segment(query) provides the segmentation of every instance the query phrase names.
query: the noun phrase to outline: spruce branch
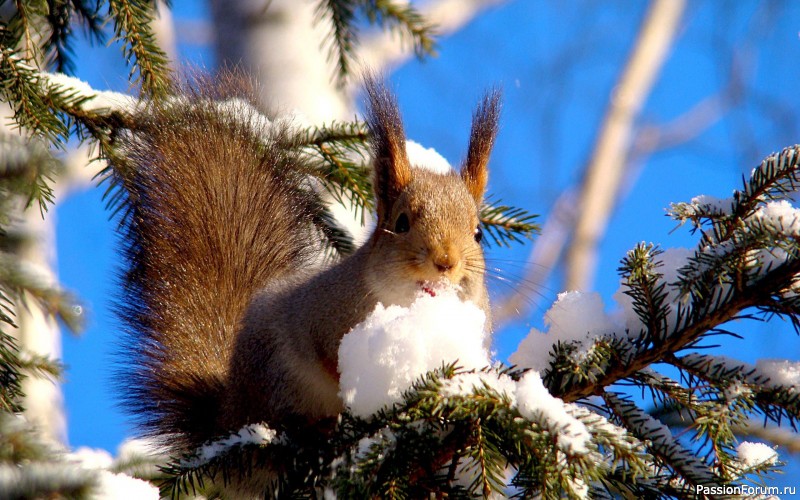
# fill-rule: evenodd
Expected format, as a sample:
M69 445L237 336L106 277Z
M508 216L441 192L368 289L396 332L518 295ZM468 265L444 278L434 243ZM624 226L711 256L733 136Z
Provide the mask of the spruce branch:
M398 33L400 37L405 39L413 45L415 54L420 60L429 55L436 56L436 26L431 24L409 3L401 3L394 0L362 0L368 20L382 29L386 29Z
M371 183L371 172L367 165L369 136L365 124L358 121L343 123L335 121L320 127L311 127L292 135L287 143L288 147L308 151L315 170L314 175L318 177L331 195L340 203L347 205L351 202L357 210L371 210L374 205Z
M337 69L336 78L340 86L344 86L352 72L351 65L358 42L359 31L357 18L360 10L365 16L368 22L384 30L388 30L398 34L402 39L411 43L418 58L421 59L428 55L435 55L436 46L435 39L435 27L427 22L413 6L407 3L400 3L393 0L319 0L316 9L316 22L327 22L330 26L328 48L329 58L334 60Z
M794 428L800 418L800 390L796 387L783 385L771 381L769 375L762 373L758 367L724 357L696 354L690 354L682 357L672 357L671 363L689 375L718 386L727 386L735 382L743 388L737 387L737 392L744 390L743 395L747 404L744 410L749 410L756 406L767 420L780 424L785 420ZM745 425L744 412L741 417L730 419L733 426Z
M580 496L612 474L632 480L644 474L647 466L644 443L603 417L585 408L570 405L569 414L586 428L591 438L588 449L571 451L559 442L564 429L541 413L528 420L517 411L512 395L494 386L501 376L509 383L523 375L519 371L497 367L476 371L464 371L451 364L430 372L416 380L398 403L377 411L370 419L362 419L345 412L329 433L310 438L306 428L288 429L280 438L265 444L226 445L213 454L205 452L216 445L206 445L198 452L175 460L164 471L168 477L161 494L175 496L183 492L198 492L211 481L220 481L271 464L277 475L270 494L316 496L331 488L340 498L421 498L434 494L474 498L501 494L525 497L539 493L545 498L561 498L565 492L570 496ZM479 379L483 381L467 392L462 384ZM509 469L515 474L509 485L507 474Z
M522 238L531 239L539 232L539 226L533 222L538 216L530 213L523 209L504 205L499 200L494 202L490 196L480 209L480 220L483 228L495 244L501 247L508 246L513 242L522 243Z
M340 86L344 85L346 79L351 73L350 63L352 59L357 38L357 30L355 26L355 15L356 3L351 0L320 0L316 8L317 23L326 19L330 25L328 57L335 60L337 71L336 77Z
M607 392L602 397L617 419L638 438L649 442L648 449L652 455L660 460L690 485L707 485L716 483L714 476L709 471L709 466L697 458L694 453L679 444L665 425L639 408L627 398L619 394Z
M141 83L142 89L146 95L157 96L165 95L170 86L168 59L166 55L158 45L151 27L155 13L155 2L147 0L109 0L109 15L114 24L115 38L123 43L123 53L126 60L131 67L129 77L131 81Z
M52 113L46 96L49 90L38 77L38 72L31 61L19 57L10 47L0 46L0 80L3 100L9 103L13 109L15 122L20 126L44 137L49 142L60 146L67 140L69 132L68 128L56 114ZM66 100L67 96L50 96Z
M25 300L34 300L49 314L59 319L73 331L80 331L83 322L82 310L73 297L68 293L55 286L49 285L46 279L35 269L29 268L14 255L4 252L0 252L0 292L5 302L25 305Z
M17 413L22 411L21 399L23 395L21 385L21 381L23 377L23 369L22 364L19 359L19 349L16 340L0 329L0 411L0 415L4 412L9 413Z
M784 289L793 282L793 276L800 271L800 260L793 260L779 266L763 276L758 282L743 290L723 289L721 285L714 289L713 295L692 304L685 316L669 334L664 335L665 340L657 345L651 345L633 342L631 348L626 348L627 341L612 341L610 352L610 362L601 367L587 367L589 371L578 378L555 376L549 371L545 381L555 395L567 401L572 401L593 395L599 395L601 390L619 380L628 377L633 373L664 359L669 355L691 345L704 335L719 331L719 326L738 317L747 308L763 304L774 291Z
M11 135L0 135L0 158L4 158L0 163L0 198L3 203L7 203L11 194L23 196L26 209L36 202L42 215L53 201L53 192L51 186L55 176L59 174L63 168L62 163L52 155L43 142L35 138L29 139ZM10 235L6 233L0 239L7 239ZM3 225L7 224L9 220L4 220Z
M73 50L70 44L73 31L73 23L82 24L89 36L99 42L103 40L103 35L99 13L99 2L95 2L93 6L85 0L50 0L45 17L49 30L49 37L45 44L48 50L45 58L47 62L46 66L52 67L59 72L71 73L74 71Z
M670 309L667 303L668 294L666 289L668 285L661 280L663 276L656 271L662 264L655 259L663 252L654 246L640 243L623 258L622 263L618 271L623 276L622 283L624 293L633 299L633 310L646 326L645 335L657 343L668 330L667 319Z
M45 2L30 2L16 1L15 10L7 23L0 24L0 29L8 28L10 36L4 34L2 38L4 47L18 47L21 53L20 57L29 60L43 60L39 39L44 35L45 24L43 20L49 9ZM7 43L13 39L13 43Z
M753 171L749 179L743 179L743 189L734 191L732 198L721 200L699 197L689 203L676 203L671 205L669 215L682 224L689 221L696 230L710 225L717 236L709 240L719 244L728 240L736 228L736 223L752 215L759 205L767 201L779 199L792 192L800 185L800 171L797 166L800 159L800 145L795 145L784 149L767 157Z
M46 356L25 351L21 351L19 357L19 366L21 371L26 372L40 378L46 377L52 379L58 379L62 376L64 369L64 365L59 361Z
M545 379L554 394L569 402L601 393L603 388L685 348L693 346L705 335L723 331L721 325L733 319L758 314L776 314L797 316L797 301L785 299L794 284L800 268L797 236L788 229L777 227L752 215L753 210L742 208L733 211L740 214L724 224L733 228L729 234L722 229L714 233L727 239L715 247L719 250L708 251L709 243L720 240L713 235L703 237L695 254L679 272L679 283L667 284L680 290L678 301L671 304L676 317L665 323L662 318L654 323L652 314L647 314L641 320L647 327L633 343L624 339L611 341L608 362L601 365L585 365L577 378L563 371L550 370ZM800 158L793 147L766 160L752 177L753 187L746 191L754 197L765 196L778 197L785 186L792 186L800 166ZM638 312L645 313L651 308L648 303L656 304L658 288L653 288L650 298L639 284L640 291L633 294L638 296ZM623 283L636 284L636 259L626 258L621 268ZM742 195L741 207L747 207L749 198ZM648 269L648 265L639 265L640 272ZM655 274L651 270L649 282L654 285L652 278ZM753 256L754 250L763 253ZM759 172L768 172L763 178Z

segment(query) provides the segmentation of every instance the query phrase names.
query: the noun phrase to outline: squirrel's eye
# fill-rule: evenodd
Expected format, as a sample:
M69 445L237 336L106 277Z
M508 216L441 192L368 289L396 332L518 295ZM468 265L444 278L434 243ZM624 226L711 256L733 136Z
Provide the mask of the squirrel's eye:
M480 243L483 237L483 231L480 225L480 223L476 228L474 234L474 238L476 242Z
M398 217L395 224L394 233L407 233L410 229L410 223L408 217L405 213L401 213Z

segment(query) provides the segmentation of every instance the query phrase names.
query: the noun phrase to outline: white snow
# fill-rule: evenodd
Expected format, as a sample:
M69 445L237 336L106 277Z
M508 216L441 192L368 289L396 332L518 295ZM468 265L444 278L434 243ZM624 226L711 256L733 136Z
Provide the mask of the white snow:
M723 198L723 199L708 195L700 195L695 197L691 200L690 204L698 208L703 207L707 212L709 211L718 214L730 214L732 209L733 201L731 198Z
M579 478L571 478L569 484L570 489L572 495L577 498L586 499L590 498L589 495L589 486L582 478L578 477Z
M211 442L200 447L195 454L195 456L182 464L191 467L195 467L204 464L235 446L242 446L250 444L264 445L275 441L277 437L277 431L271 429L264 424L251 424L243 427L237 432L232 434L226 438Z
M559 341L563 342L580 341L584 343L584 350L578 352L578 355L587 353L594 339L603 334L611 334L621 329L619 324L605 313L602 299L597 292L566 292L558 295L558 299L545 314L545 322L549 327L546 334L533 328L528 335L520 344L516 352L509 357L512 364L542 372L549 366L551 349Z
M792 386L800 390L800 362L780 359L761 359L756 361L756 368L770 378L769 386Z
M407 156L411 165L417 168L425 169L440 174L446 174L452 171L451 164L433 148L426 148L416 142L411 140L406 140L406 146Z
M69 455L70 459L79 462L82 467L93 470L98 469L107 469L111 467L114 460L110 453L105 450L86 447L80 447L70 454Z
M778 458L778 454L774 449L767 445L762 443L750 442L745 441L739 444L736 449L738 460L748 467L755 467L764 464L774 464Z
M545 316L545 322L548 327L546 333L533 329L510 358L511 363L541 372L549 367L551 350L557 342L579 342L583 344L576 353L579 357L591 351L594 340L603 335L623 336L626 329L633 335L638 335L644 325L633 309L632 298L622 293L622 286L614 297L620 309L612 315L606 314L602 298L596 293L569 292L561 294ZM519 385L524 388L517 391L517 404L522 414L529 417L538 408L548 419L558 422L560 418L572 423L574 429L583 429L583 432L573 432L577 437L577 448L588 439L584 426L575 417L575 411L568 411L570 407L553 398L539 382L535 385L524 386L522 380ZM693 251L683 248L670 248L655 258L662 263L656 270L662 275L661 281L667 285L667 301L673 310L668 317L671 326L675 324L678 306L684 298L680 294L679 288L670 284L678 282L678 270L685 266ZM652 430L663 435L663 442L671 442L672 438L668 428L656 427L657 421L647 423L654 426ZM520 397L521 391L529 391L536 396L530 396L527 401ZM525 378L535 376L528 373ZM730 390L735 391L742 388L737 387ZM567 426L567 435L571 429Z
M409 308L394 305L385 308L380 302L368 317L343 337L339 351L340 397L355 415L367 417L382 407L399 401L403 391L422 375L447 363L458 361L458 365L466 369L487 367L490 363L489 354L485 347L486 334L484 330L485 316L482 310L470 302L462 302L454 290L442 289L434 297L421 292Z
M516 386L516 382L508 376L495 373L496 372L475 372L471 373L461 373L456 375L451 379L443 380L439 393L445 397L466 397L472 395L476 389L482 389L487 387L495 392L499 395L505 394L511 401L511 406L515 406L516 402L515 398Z
M741 397L746 397L750 395L752 391L748 386L740 382L741 381L733 380L724 390L724 395L727 401L733 401Z
M761 206L747 219L748 223L760 224L772 228L778 232L796 237L800 235L800 211L785 200L768 202ZM777 247L749 252L751 266L760 265L762 272L773 269L787 261L789 257L785 250ZM797 294L797 290L793 289L788 292Z
M136 107L138 100L131 96L121 93L110 91L99 91L95 90L87 83L77 78L60 73L43 73L48 83L58 86L68 92L75 92L81 96L90 97L92 98L83 104L82 108L88 111L98 111L102 110L111 111L126 110L131 111Z
M0 490L3 494L3 498L30 498L29 486L36 484L49 484L71 488L78 488L89 483L97 483L97 473L91 470L60 462L30 462L22 464L0 463Z
M90 498L94 500L155 500L160 498L159 489L146 481L122 474L117 474L107 471L101 471L99 478L99 484Z
M376 224L376 220L373 214L367 210L357 209L347 193L343 193L341 197L344 204L337 201L335 197L326 191L322 191L322 195L331 213L340 227L348 231L352 237L355 248L359 248L367 241L374 231Z
M736 385L741 383L776 388L793 388L800 391L800 362L781 359L759 359L754 365L722 355L708 355L697 353L690 353L683 357L684 363L704 367L708 367L712 365L720 365L727 371L738 370L743 378L741 382L732 380L728 391L736 391ZM770 381L764 381L768 377ZM744 387L739 390L744 391Z
M94 489L90 497L93 500L146 500L159 498L159 490L153 485L143 480L132 477L125 474L115 473L108 470L113 464L113 458L107 451L100 449L94 449L86 447L80 447L68 456L72 461L78 462L81 468L94 471L99 479L99 483Z
M222 101L214 102L214 105L221 115L235 122L240 122L248 126L253 134L257 135L266 133L272 127L273 123L269 118L254 107L251 103L244 99L236 97ZM291 117L286 117L287 126L291 121Z
M591 435L584 424L569 413L568 408L561 399L552 396L544 386L538 372L528 371L517 384L516 395L518 409L523 416L531 420L538 421L547 428L556 432L559 449L570 454L586 454L589 450L587 446L591 439Z
M360 439L357 445L356 455L355 457L357 460L365 458L370 452L373 445L376 444L387 443L392 448L396 442L396 437L390 428L384 427L374 434ZM382 456L378 456L379 460L383 458Z
M791 205L787 200L782 200L778 201L771 201L759 207L751 217L755 219L779 229L786 234L796 235L800 234L800 210Z

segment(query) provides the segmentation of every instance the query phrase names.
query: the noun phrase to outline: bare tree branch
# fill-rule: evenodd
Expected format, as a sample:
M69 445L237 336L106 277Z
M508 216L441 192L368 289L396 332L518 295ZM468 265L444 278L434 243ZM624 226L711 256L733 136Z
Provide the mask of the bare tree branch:
M637 133L629 157L631 162L636 162L658 151L675 147L685 143L700 135L716 123L735 106L742 100L745 87L745 64L742 60L747 58L742 55L734 56L729 73L728 83L716 93L705 98L677 117L666 123L641 127Z
M668 51L675 37L685 5L685 0L654 0L648 12L633 51L614 91L587 169L580 195L578 217L571 245L567 254L566 289L578 290L590 288L595 272L597 248L601 236L604 232L619 189L635 121L666 59Z

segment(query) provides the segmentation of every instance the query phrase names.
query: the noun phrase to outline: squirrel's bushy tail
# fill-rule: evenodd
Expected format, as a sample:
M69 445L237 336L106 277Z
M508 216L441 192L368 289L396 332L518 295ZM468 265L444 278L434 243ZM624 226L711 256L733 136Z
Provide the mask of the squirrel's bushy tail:
M303 158L278 145L284 132L240 99L221 100L220 89L184 92L138 114L130 131L123 133L120 159L115 162L115 174L126 195L123 235L128 265L119 310L126 326L122 374L118 383L123 386L124 404L148 433L170 436L168 443L178 449L189 449L228 430L218 428L218 413L238 324L253 294L270 282L307 265L311 250L316 248L311 227L316 202L304 187Z

